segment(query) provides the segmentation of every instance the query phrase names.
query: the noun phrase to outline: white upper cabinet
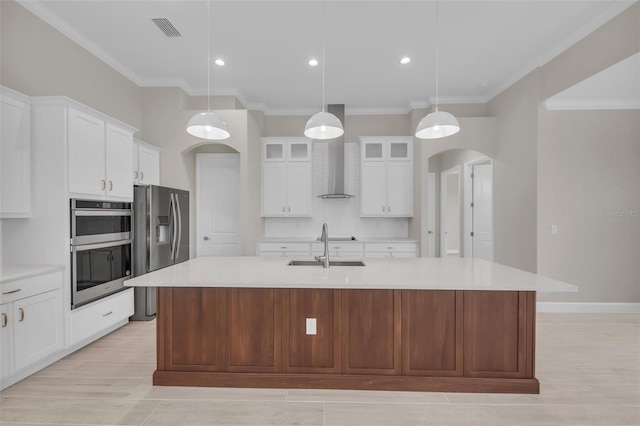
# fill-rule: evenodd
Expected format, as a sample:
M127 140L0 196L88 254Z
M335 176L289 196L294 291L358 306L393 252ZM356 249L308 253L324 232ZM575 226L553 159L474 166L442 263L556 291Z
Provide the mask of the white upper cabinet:
M133 196L132 176L133 170L133 159L131 154L133 149L133 135L129 129L115 125L91 114L69 107L68 112L68 191L71 196L81 198L125 200L132 200Z
M143 185L160 185L160 149L153 146L142 141L134 140L133 149L133 183Z
M413 142L411 137L361 137L361 217L413 217Z
M312 184L311 140L304 138L263 138L262 143L262 217L306 217L311 216Z
M31 216L31 197L30 118L30 102L27 96L2 86L0 95L1 101L1 111L0 140L1 146L0 163L0 210L0 218L22 218Z

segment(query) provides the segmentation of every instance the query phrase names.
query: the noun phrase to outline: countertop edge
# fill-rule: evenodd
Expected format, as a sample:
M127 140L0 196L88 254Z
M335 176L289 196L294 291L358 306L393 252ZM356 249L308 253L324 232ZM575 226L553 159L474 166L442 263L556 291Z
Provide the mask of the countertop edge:
M11 282L35 277L66 269L64 265L0 265L0 284L10 283Z

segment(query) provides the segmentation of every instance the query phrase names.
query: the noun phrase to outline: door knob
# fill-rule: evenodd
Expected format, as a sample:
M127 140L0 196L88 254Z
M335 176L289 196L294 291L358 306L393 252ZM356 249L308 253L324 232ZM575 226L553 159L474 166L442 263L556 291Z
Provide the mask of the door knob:
M428 233L429 234L433 234L433 231L429 230Z
M210 240L210 237L206 236L205 236L202 238L206 241Z

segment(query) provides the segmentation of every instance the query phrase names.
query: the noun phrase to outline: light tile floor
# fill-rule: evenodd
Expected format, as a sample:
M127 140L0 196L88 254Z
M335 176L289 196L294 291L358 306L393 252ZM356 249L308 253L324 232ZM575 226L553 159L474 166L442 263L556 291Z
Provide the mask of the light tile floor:
M541 395L525 395L307 390L155 387L150 384L155 365L155 323L133 322L0 393L0 425L293 425L348 426L460 425L640 425L640 314L538 314L536 374L541 383Z

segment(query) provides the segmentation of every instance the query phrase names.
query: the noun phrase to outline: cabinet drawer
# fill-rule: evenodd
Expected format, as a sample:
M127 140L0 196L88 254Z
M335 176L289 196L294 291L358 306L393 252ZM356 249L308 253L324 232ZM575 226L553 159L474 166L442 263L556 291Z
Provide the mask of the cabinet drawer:
M305 252L308 256L309 250L309 243L290 243L284 242L282 243L259 243L259 250L262 254L262 252Z
M384 252L382 253L395 252L416 253L417 244L413 243L366 243L365 248L367 254L370 252Z
M81 308L72 311L70 317L70 341L72 345L77 343L133 315L134 311L133 287L123 291Z
M63 277L63 270L37 276L4 283L0 285L2 302L7 303L53 290L62 289Z
M333 242L329 241L328 247L331 252L340 252L363 253L363 243L343 242ZM324 244L320 242L318 243L312 243L312 250L315 252L324 252Z

